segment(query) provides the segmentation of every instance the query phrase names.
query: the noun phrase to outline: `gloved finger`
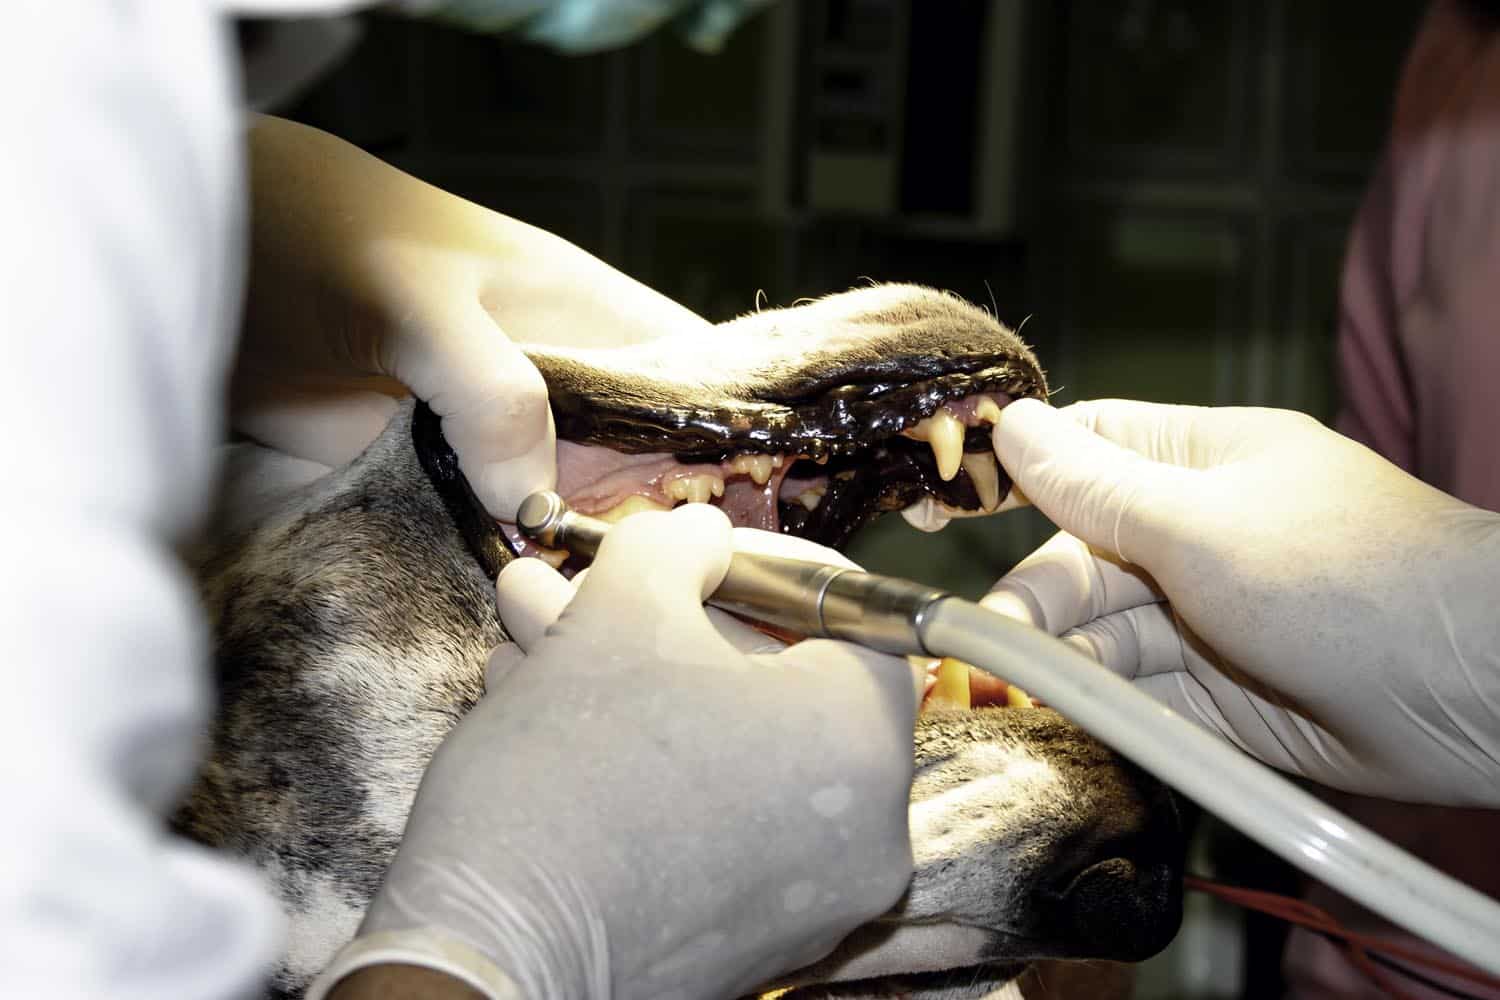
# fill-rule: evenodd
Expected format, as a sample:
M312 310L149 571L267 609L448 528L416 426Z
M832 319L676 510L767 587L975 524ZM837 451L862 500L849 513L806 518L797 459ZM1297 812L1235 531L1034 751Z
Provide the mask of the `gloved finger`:
M564 618L608 622L634 630L643 623L669 621L673 629L713 631L703 610L703 601L720 584L730 559L732 534L728 516L712 505L691 503L667 512L645 512L626 518L611 528Z
M735 649L743 654L774 653L786 647L785 643L727 612L707 606L705 611L710 621L722 637ZM589 569L585 568L574 575L570 582L576 590L589 575ZM776 538L782 537L759 531L753 534ZM736 540L735 549L743 547ZM737 534L740 530L749 531L753 529L734 529ZM815 543L805 542L817 548Z
M1077 402L1061 409L1061 413L1095 434L1151 461L1179 467L1199 467L1200 450L1194 445L1202 435L1196 432L1199 422L1221 411L1212 408L1124 399L1103 399Z
M1058 532L997 582L980 601L981 605L1056 635L1099 618L1163 599L1153 580L1139 567L1097 550L1067 532Z
M235 430L279 452L333 467L349 463L374 441L391 420L400 400L395 396L358 385L338 386L330 382L311 386L258 386L241 392L234 405L230 421Z
M530 651L561 614L574 597L574 585L539 558L514 559L502 568L496 579L496 603L501 621L507 632L523 651Z
M443 434L458 455L461 468L476 495L493 516L511 521L522 500L529 494L556 485L556 436L544 381L530 360L503 332L475 298L427 317L397 338L393 349L381 354L383 370L406 385L441 417Z
M1273 767L1295 774L1308 773L1309 765L1326 761L1342 752L1319 727L1239 687L1227 678L1217 677L1211 685L1190 672L1170 672L1142 678L1134 682L1137 688L1182 716Z
M770 660L779 666L810 670L823 679L839 678L839 683L848 684L850 693L872 684L887 701L888 717L909 731L915 720L915 712L926 686L926 670L905 657L883 653L850 643L826 639L810 639L788 647Z
M515 642L503 642L491 651L485 669L485 689L486 695L498 689L510 673L526 660L527 653Z
M705 611L710 622L718 632L734 649L743 654L773 654L786 648L787 644L774 636L760 630L731 614L714 607L706 607Z
M1099 618L1062 634L1061 638L1121 676L1132 679L1185 670L1188 665L1188 654L1177 622L1168 604L1156 603L1131 608Z
M1038 400L1021 399L1002 409L992 437L997 457L1033 504L1064 530L1127 561L1156 549L1165 537L1165 530L1181 521L1177 512L1193 501L1194 471L1154 462L1099 435L1070 416ZM1078 411L1078 416L1087 417L1090 411Z
M796 536L757 529L738 527L733 529L732 542L734 551L754 553L840 566L861 571L861 566L839 551Z

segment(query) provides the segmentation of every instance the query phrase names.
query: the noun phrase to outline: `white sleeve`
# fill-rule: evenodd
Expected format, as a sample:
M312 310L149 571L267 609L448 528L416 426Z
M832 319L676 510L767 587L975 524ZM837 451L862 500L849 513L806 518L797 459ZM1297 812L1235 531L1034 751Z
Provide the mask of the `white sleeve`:
M198 759L210 697L203 627L174 546L195 526L208 494L227 363L242 281L242 135L234 108L227 36L214 11L197 2L9 0L0 37L0 345L0 553L0 641L5 651L0 726L0 997L221 998L253 996L280 942L280 918L248 871L173 837L164 825Z

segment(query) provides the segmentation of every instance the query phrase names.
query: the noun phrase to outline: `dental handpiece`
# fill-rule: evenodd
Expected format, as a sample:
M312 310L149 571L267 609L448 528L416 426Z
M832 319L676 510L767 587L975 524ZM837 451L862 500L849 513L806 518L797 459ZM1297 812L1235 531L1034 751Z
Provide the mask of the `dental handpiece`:
M893 654L932 655L924 640L934 606L952 594L906 580L825 564L762 554L735 552L723 580L708 601L715 607L806 636L841 639ZM516 513L519 531L538 544L593 559L611 524L572 510L558 493L546 491L528 495Z

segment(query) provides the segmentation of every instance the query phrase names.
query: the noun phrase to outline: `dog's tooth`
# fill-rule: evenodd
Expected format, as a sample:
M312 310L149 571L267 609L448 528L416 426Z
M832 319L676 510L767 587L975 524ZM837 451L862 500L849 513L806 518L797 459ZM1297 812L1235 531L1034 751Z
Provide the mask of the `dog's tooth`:
M1013 685L1008 684L1006 688L1007 707L1020 708L1030 708L1035 707L1035 703L1025 691Z
M986 395L979 398L974 411L977 418L981 421L993 425L999 421L1001 406L991 397Z
M707 503L711 497L722 496L724 487L723 480L711 474L698 474L677 478L670 483L668 489L669 495L695 503Z
M688 486L686 478L676 478L664 484L663 491L668 498L677 502L688 500Z
M983 509L990 512L998 507L1001 499L999 484L998 463L992 452L978 452L976 453L964 453L961 464L974 485Z
M928 694L924 707L959 709L971 708L972 702L969 680L969 665L965 662L949 657L944 657L937 670L937 682Z
M798 501L809 511L815 510L819 505L826 492L826 487L819 486L806 490L798 496Z
M963 455L963 445L965 430L963 422L947 408L940 407L930 419L927 441L933 452L940 478L945 481L950 481L957 475Z
M559 569L568 558L570 554L567 549L553 549L537 546L536 551L536 556L545 562L553 569Z
M728 466L730 472L749 475L757 485L765 485L769 480L773 469L782 466L782 455L764 455L742 454L731 460Z
M600 519L612 523L618 522L624 518L643 511L665 511L671 508L650 498L636 494L628 497L620 503L606 511L594 515Z

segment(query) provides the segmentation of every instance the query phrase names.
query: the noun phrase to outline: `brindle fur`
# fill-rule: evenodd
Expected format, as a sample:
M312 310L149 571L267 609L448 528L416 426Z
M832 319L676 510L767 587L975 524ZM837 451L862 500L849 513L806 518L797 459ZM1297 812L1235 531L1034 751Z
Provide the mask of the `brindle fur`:
M492 586L455 526L413 450L409 404L370 448L350 465L310 480L304 468L251 445L232 448L223 528L196 560L203 599L213 624L220 701L207 762L175 821L183 832L253 862L289 916L289 949L274 978L273 996L297 996L335 949L350 938L396 847L423 767L444 735L481 695L487 651L507 638L495 617ZM939 924L985 928L987 939L962 970L893 980L855 982L823 995L877 996L898 984L904 995L927 998L987 996L1030 959L1053 957L1144 957L1175 932L1182 844L1171 797L1080 731L1047 710L982 709L925 716L917 726L912 818L917 871L907 898L885 919L863 929L836 955L792 982L860 979L891 970L867 968L861 954L899 927ZM870 289L870 298L905 340L928 292L904 294L893 308L888 289Z

